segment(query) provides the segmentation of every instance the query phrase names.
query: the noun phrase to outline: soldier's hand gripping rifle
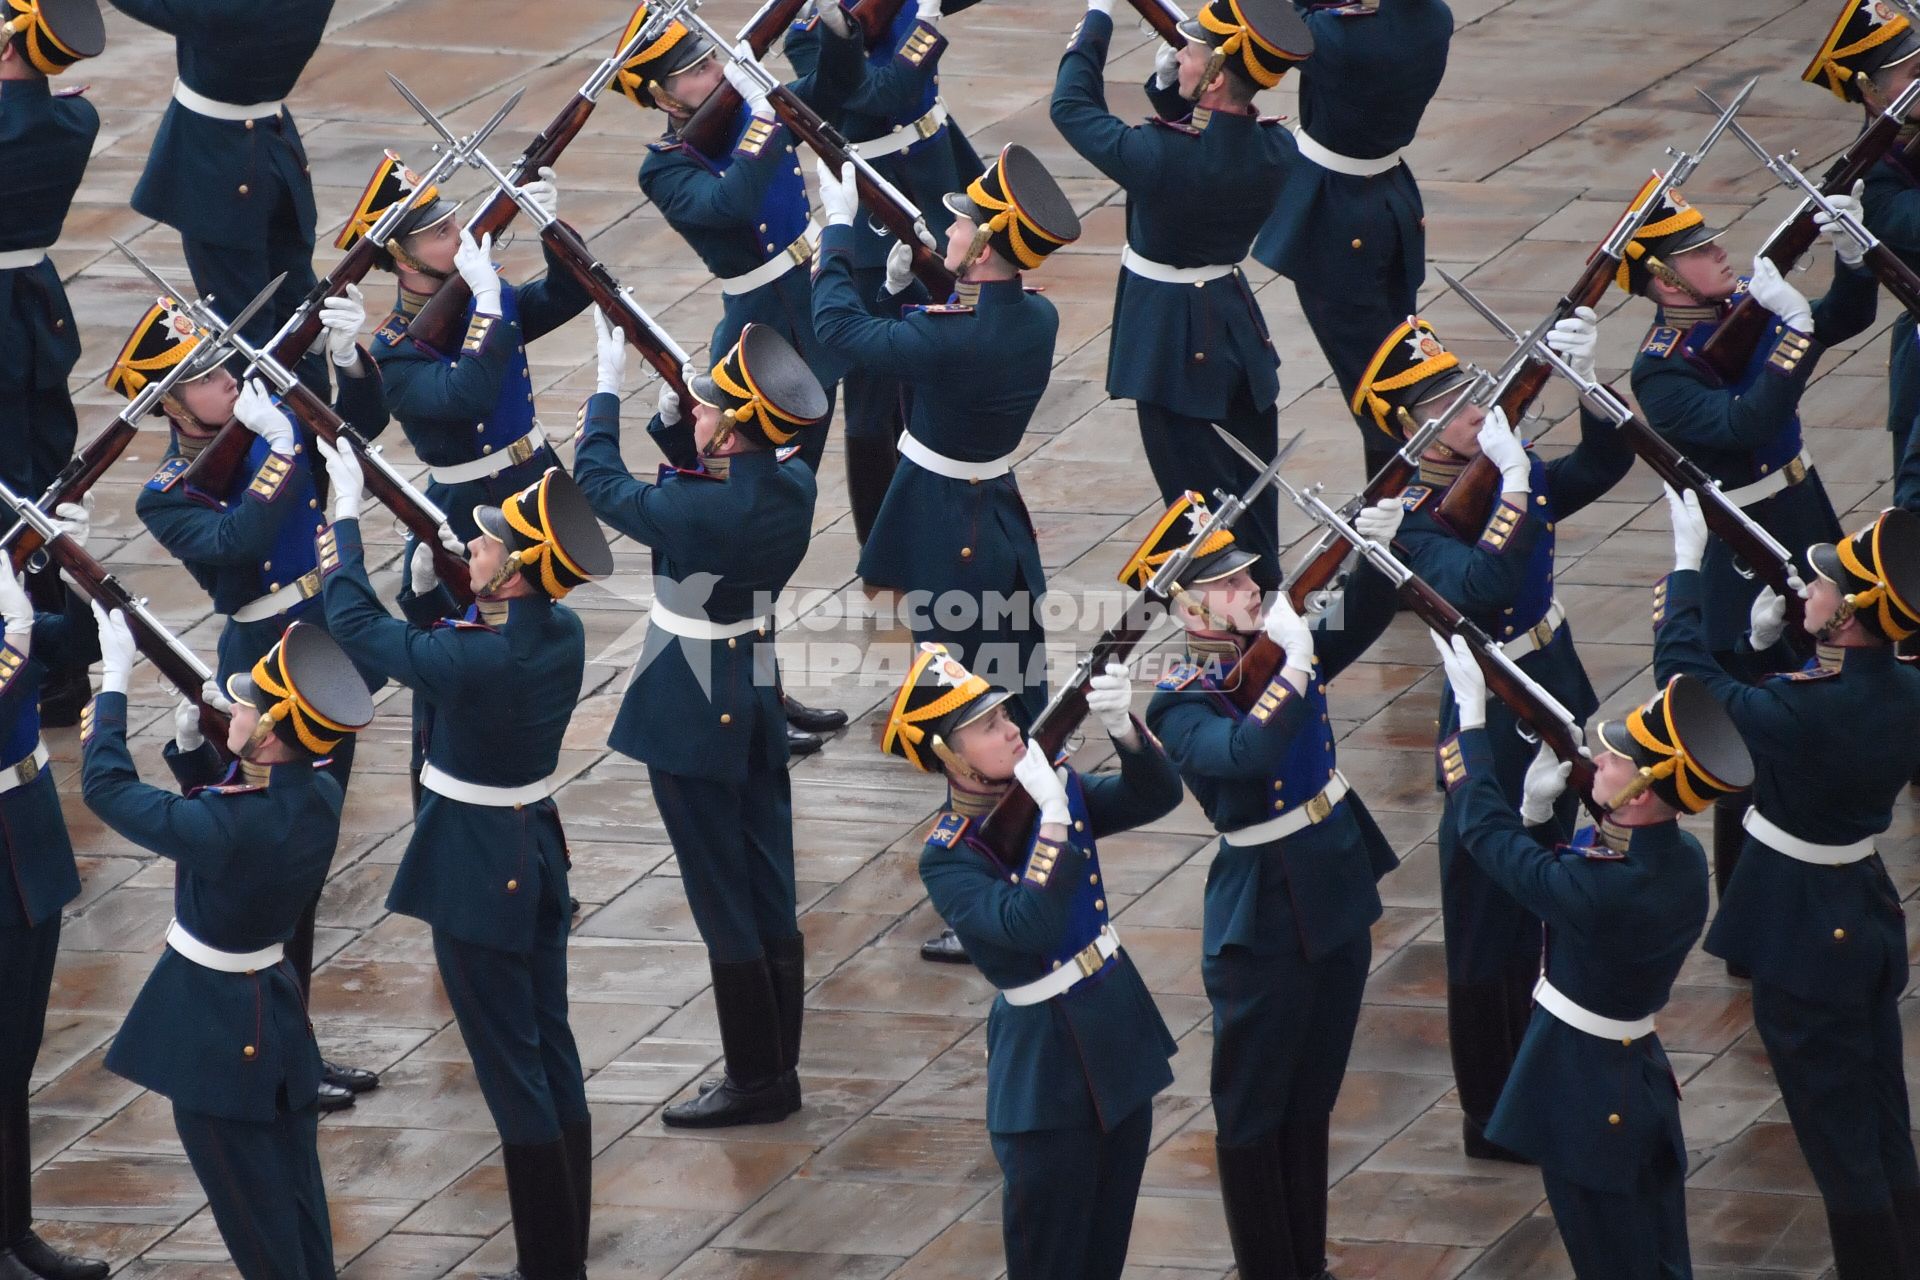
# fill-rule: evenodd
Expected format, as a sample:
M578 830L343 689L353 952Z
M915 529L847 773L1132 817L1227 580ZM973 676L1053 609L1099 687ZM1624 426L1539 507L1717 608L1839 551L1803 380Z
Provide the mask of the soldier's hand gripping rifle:
M730 82L722 80L696 109L686 125L678 131L679 140L704 156L717 159L726 155L734 146L739 111L744 101ZM806 0L768 0L741 29L737 39L724 47L730 49L744 43L752 50L756 59L764 58L806 5ZM721 42L714 39L716 51L722 47Z
M685 0L674 0L644 22L643 27L595 69L553 120L532 139L510 170L512 188L535 179L541 168L554 165L565 148L581 130L600 96L626 62L664 31ZM408 336L440 352L455 351L464 332L471 292L457 272L444 281L408 325ZM476 242L490 234L497 237L510 223L521 207L512 199L496 194L465 225Z
M552 216L514 183L511 175L504 173L476 146L466 154L467 163L484 171L500 190L495 198L512 201L538 223L541 239L645 359L678 394L683 404L692 403L681 373L690 357L633 299L630 292L591 251L577 231ZM446 125L397 78L389 73L388 79L412 107L445 139L450 136Z
M1088 715L1087 698L1093 676L1103 672L1109 662L1124 662L1173 600L1183 594L1179 581L1200 547L1217 532L1230 529L1276 478L1281 464L1303 438L1298 433L1279 448L1272 462L1262 464L1257 478L1241 495L1216 494L1216 504L1192 538L1157 568L1143 589L1128 603L1120 623L1097 639L1037 718L1030 735L1050 759L1058 754ZM1039 810L1024 788L1011 787L981 822L981 841L1010 869L1017 869L1023 862Z
M362 458L367 491L388 507L413 536L433 549L436 571L447 590L463 605L472 599L466 560L449 546L453 540L445 513L387 462L378 446L371 443L360 431L340 418L331 406L269 352L254 348L235 332L228 339L258 373L272 385L282 401L318 437L338 446L351 446ZM197 300L181 304L184 313L205 331L217 330L222 322L207 302ZM116 240L114 244L157 288L168 289L168 281L129 248Z
M134 597L112 573L52 520L39 505L19 495L0 482L0 501L24 527L30 529L53 563L58 566L75 589L105 610L121 610L138 648L176 689L199 704L201 730L224 756L229 717L225 711L208 703L202 690L214 675L196 655L153 616L144 600Z
M194 366L185 359L174 364L163 377L147 382L109 424L98 433L65 464L36 503L41 510L53 510L66 503L79 503L97 480L115 463L138 432L138 423L158 406L163 396ZM17 574L40 567L44 559L37 555L42 545L42 535L24 520L17 520L0 539L0 546L10 555ZM268 283L231 322L204 338L217 348L227 347L240 328L270 300L285 278L285 272ZM170 290L159 301L171 301L175 295Z
M1539 331L1543 334L1580 307L1595 308L1606 295L1635 236L1668 193L1688 181L1701 161L1730 126L1758 82L1751 78L1719 114L1696 148L1690 151L1667 148L1672 164L1658 176L1637 207L1629 207L1590 257L1574 285L1561 297ZM1450 527L1463 532L1484 529L1502 490L1500 470L1488 457L1476 456L1441 497L1438 512ZM1516 429L1553 375L1545 362L1535 359L1512 372L1494 398Z

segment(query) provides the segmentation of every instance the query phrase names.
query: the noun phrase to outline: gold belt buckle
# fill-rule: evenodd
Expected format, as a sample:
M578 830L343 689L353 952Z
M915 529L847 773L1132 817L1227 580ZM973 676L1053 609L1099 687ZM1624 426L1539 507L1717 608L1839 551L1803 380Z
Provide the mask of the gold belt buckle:
M1536 650L1543 649L1551 642L1555 628L1550 616L1544 618L1528 631Z
M1329 798L1325 788L1306 803L1305 808L1309 824L1317 824L1324 820L1330 813L1333 807L1333 802Z
M805 264L810 260L813 254L813 247L804 233L787 247L786 254L796 264Z
M27 757L11 767L10 771L14 776L17 785L24 785L32 781L41 769L36 753L30 753Z
M930 139L938 133L944 122L936 122L934 118L939 110L937 106L914 122L913 128L922 140Z
M518 464L526 462L534 456L537 446L533 443L535 432L531 432L508 445L507 454L511 464Z
M300 599L304 601L320 594L321 588L321 579L318 570L311 570L303 574L290 585L297 589Z
M1097 942L1084 948L1074 956L1074 962L1079 969L1083 977L1092 977L1104 964L1105 958L1100 955Z
M1783 467L1782 472L1785 477L1785 487L1791 487L1800 483L1807 477L1807 465L1797 456Z

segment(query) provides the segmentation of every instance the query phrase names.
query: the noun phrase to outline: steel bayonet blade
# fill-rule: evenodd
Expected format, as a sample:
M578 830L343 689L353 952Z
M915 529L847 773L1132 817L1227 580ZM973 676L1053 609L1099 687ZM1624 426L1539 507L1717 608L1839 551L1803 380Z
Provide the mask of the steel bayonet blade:
M525 92L524 87L515 90L495 114L470 136L466 150L476 150L506 118L515 108Z
M1281 444L1271 461L1262 459L1243 443L1220 426L1215 425L1213 429L1234 451L1238 456L1263 477L1263 481L1247 494L1243 500L1250 501L1265 486L1264 477L1276 471L1281 463L1290 455L1304 437L1304 432L1300 432Z
M1538 341L1539 333L1522 336L1489 306L1482 301L1461 281L1442 268L1435 268L1443 281L1479 314L1511 341L1523 343L1529 350Z
M393 73L388 72L386 76L397 91L435 131L439 133L446 143L457 150L463 150L459 139L447 129L438 116L430 109Z

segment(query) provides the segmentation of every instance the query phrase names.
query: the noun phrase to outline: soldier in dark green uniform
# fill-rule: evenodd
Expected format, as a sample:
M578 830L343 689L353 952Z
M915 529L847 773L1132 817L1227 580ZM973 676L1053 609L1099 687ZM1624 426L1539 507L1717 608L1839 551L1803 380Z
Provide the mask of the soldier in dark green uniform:
M1753 764L1729 716L1698 681L1679 675L1623 720L1601 723L1595 732L1594 793L1607 817L1561 842L1550 820L1571 769L1543 749L1528 773L1518 812L1502 790L1486 729L1486 680L1464 639L1437 640L1458 712L1458 732L1440 745L1439 765L1460 813L1461 847L1548 926L1545 967L1533 990L1534 1012L1518 1059L1488 1128L1491 1139L1539 1164L1550 1204L1578 1280L1667 1280L1691 1274L1684 1189L1688 1161L1674 1073L1654 1025L1706 920L1708 899L1706 860L1697 841L1678 827L1678 816L1702 811L1719 795L1751 785Z
M1244 464L1211 427L1219 422L1259 457L1271 457L1277 446L1278 363L1258 302L1239 267L1279 196L1288 168L1301 164L1292 135L1276 121L1259 119L1253 99L1313 51L1312 36L1288 0L1212 0L1180 28L1189 43L1179 53L1176 85L1192 111L1177 121L1159 117L1131 127L1107 110L1103 74L1113 33L1112 0L1090 0L1088 11L1059 67L1050 116L1072 147L1127 191L1127 227L1107 362L1107 394L1135 401L1143 444L1164 502L1189 490L1234 492ZM1257 559L1254 579L1267 591L1279 585L1277 493L1267 493L1252 509L1237 535Z
M644 764L710 964L725 1066L721 1081L662 1114L669 1127L702 1128L776 1122L800 1108L798 1064L805 983L805 941L797 926L788 753L772 618L774 603L807 553L816 493L814 474L791 448L828 413L828 397L799 353L771 328L751 323L707 375L692 378L691 442L703 462L699 470L664 467L651 485L630 475L620 453L618 388L626 346L603 324L598 391L585 406L576 467L581 488L607 525L653 549L653 592L646 643L608 744Z
M405 684L426 707L422 793L413 833L385 905L431 926L436 964L501 1142L520 1276L572 1280L585 1266L591 1195L592 1133L580 1059L567 1016L568 850L553 794L561 744L581 690L585 664L585 633L577 616L559 602L575 587L611 572L614 563L605 536L576 485L557 467L497 507L481 506L471 514L480 531L468 547L473 606L425 630L387 613L369 583L359 519L364 479L354 454L322 445L332 489L332 523L319 540L327 615L343 647L359 661Z
M373 718L372 700L360 673L324 630L296 621L250 671L236 672L227 683L233 715L226 745L236 762L226 771L212 745L202 742L189 760L170 747L175 773L201 782L183 797L141 782L128 747L127 683L137 651L118 611L102 620L103 687L83 718L85 802L114 832L176 863L174 909L163 952L107 1053L107 1069L170 1100L177 1132L239 1273L248 1280L332 1280L335 1270L326 1199L316 1145L321 1059L306 1012L302 985L285 956L285 946L324 880L337 842L343 793L327 771L314 767Z
M1177 807L1183 795L1179 776L1159 745L1130 714L1131 682L1118 662L1094 677L1087 703L1119 754L1119 769L1085 776L1026 740L1003 706L1011 696L968 671L940 645L925 641L889 711L881 748L949 782L948 806L937 816L920 858L920 874L935 907L957 932L979 969L998 989L987 1023L987 1127L1005 1179L1001 1211L1008 1280L1118 1280L1124 1267L1136 1199L1153 1126L1152 1098L1173 1080L1167 1061L1177 1048L1109 918L1096 841L1159 819ZM979 838L980 823L1016 784L1029 794L1039 811L1033 831L1021 833L1017 857L1009 864Z
M1920 761L1920 673L1895 658L1894 645L1920 631L1920 517L1896 507L1847 539L1807 548L1806 624L1819 640L1818 654L1801 669L1778 641L1785 611L1777 598L1755 608L1749 647L1770 657L1778 674L1751 685L1727 673L1713 652L1703 614L1706 529L1692 494L1677 502L1672 495L1676 571L1656 590L1655 671L1660 678L1692 674L1726 707L1754 755L1757 777L1745 823L1747 842L1706 939L1707 951L1752 972L1754 1017L1803 1153L1824 1199L1839 1280L1914 1275L1920 1266L1920 1173L1912 1143L1898 1003L1908 977L1908 943L1898 892L1874 846Z
M1345 590L1344 625L1310 624L1296 616L1282 593L1257 621L1261 593L1251 576L1252 554L1223 530L1199 547L1174 596L1186 633L1187 659L1157 685L1146 719L1222 839L1208 872L1203 918L1203 980L1215 1017L1211 1088L1221 1191L1239 1275L1255 1280L1321 1276L1325 1272L1329 1127L1356 1028L1371 952L1369 927L1383 912L1375 882L1398 862L1387 840L1337 767L1325 685L1360 656L1393 618L1393 590L1374 569L1361 567ZM1138 588L1203 526L1207 512L1199 494L1187 494L1162 517L1120 574L1122 583ZM1284 650L1284 660L1248 711L1228 696L1227 674L1261 633ZM1369 538L1388 543L1402 519L1398 501L1361 511L1355 525Z

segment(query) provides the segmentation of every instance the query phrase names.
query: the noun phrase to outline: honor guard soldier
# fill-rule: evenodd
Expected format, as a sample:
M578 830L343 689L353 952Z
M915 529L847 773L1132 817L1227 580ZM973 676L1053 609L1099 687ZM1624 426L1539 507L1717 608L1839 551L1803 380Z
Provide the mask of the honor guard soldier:
M1518 813L1502 788L1486 731L1486 679L1463 638L1437 642L1458 710L1458 732L1439 747L1440 767L1460 812L1461 845L1487 873L1547 925L1546 965L1533 990L1534 1009L1518 1059L1489 1125L1490 1139L1539 1165L1550 1205L1578 1280L1666 1280L1691 1274L1684 1187L1688 1159L1673 1069L1656 1032L1656 1018L1705 923L1708 906L1706 857L1676 820L1753 781L1753 764L1729 716L1696 679L1674 676L1648 703L1597 727L1593 790L1607 817L1563 843L1555 839L1554 812L1571 769L1544 750L1529 769Z
M191 319L168 305L155 304L142 318L108 374L107 386L130 398L182 360L195 363L159 402L172 434L163 463L136 496L135 511L163 548L179 559L225 618L217 645L219 679L246 672L276 643L290 621L303 620L325 631L314 537L324 524L312 457L291 414L254 379L242 387L219 359L203 354ZM324 309L325 344L340 375L337 411L370 438L380 433L387 420L378 371L354 344L365 310L354 295L331 300ZM237 419L256 439L226 493L203 492L183 480L190 464L226 423ZM372 1071L328 1062L320 1100L323 1111L350 1106L354 1095L379 1085ZM317 890L287 950L304 992L311 976ZM355 739L342 738L326 767L344 792L351 774Z
M1611 424L1581 410L1579 443L1564 456L1544 462L1519 440L1500 409L1469 404L1437 436L1421 460L1418 481L1402 494L1407 516L1397 543L1408 566L1501 644L1508 656L1582 722L1599 706L1553 589L1556 524L1607 493L1630 469L1634 457ZM1460 815L1449 795L1444 798L1438 835L1447 967L1449 1042L1462 1111L1465 1151L1478 1159L1508 1155L1483 1135L1530 1020L1530 995L1539 967L1541 939L1539 920L1460 849ZM1412 316L1394 330L1363 369L1350 407L1394 446L1467 392L1469 374L1424 320ZM1457 528L1440 513L1451 486L1472 458L1484 452L1501 467L1501 494L1482 528ZM1491 708L1487 737L1504 794L1516 804L1533 749L1503 702ZM1560 320L1547 341L1577 369L1591 378L1597 331L1590 312ZM1438 740L1455 732L1453 703L1443 698ZM1572 819L1571 797L1556 817L1564 824Z
M908 621L916 641L938 640L965 666L1015 692L1012 716L1029 726L1046 701L1044 636L1037 605L1046 588L1036 538L1010 463L1049 382L1060 318L1053 304L1025 289L1022 275L1080 236L1080 221L1058 184L1029 150L1013 143L963 192L945 197L952 214L944 262L961 283L955 299L936 306L911 305L899 320L873 316L853 281L858 208L851 170L836 176L820 166L821 199L828 216L814 298L814 324L824 343L867 371L899 377L911 394L911 417L899 446L902 457L860 560L859 573L867 582L908 592ZM907 245L897 245L891 270L894 291L924 303L925 292L907 284Z
M1694 675L1727 708L1753 754L1757 772L1742 854L1706 939L1706 951L1752 972L1752 1013L1801 1148L1825 1203L1839 1280L1913 1275L1920 1266L1920 1173L1912 1146L1898 1002L1908 975L1908 944L1899 894L1873 841L1893 823L1895 805L1920 762L1920 673L1895 658L1894 645L1920 631L1920 516L1894 508L1851 537L1807 549L1806 625L1821 643L1807 667L1747 685L1722 669L1707 638L1701 565L1708 534L1691 493L1673 508L1676 570L1659 591L1655 635L1656 675ZM1794 660L1779 644L1785 604L1769 591L1753 607L1750 645L1787 669Z
M1307 323L1333 371L1342 394L1350 400L1360 380L1366 353L1416 309L1416 295L1424 278L1425 222L1420 191L1401 153L1415 140L1420 121L1443 78L1453 26L1453 15L1443 0L1357 0L1351 3L1302 3L1314 50L1299 71L1299 124L1293 129L1303 163L1293 166L1271 217L1252 248L1255 260L1292 280ZM1377 473L1394 448L1375 437L1360 419L1368 474Z
M426 705L421 793L414 830L386 901L387 909L428 923L436 965L501 1141L519 1274L527 1280L571 1280L584 1272L591 1197L592 1134L582 1068L567 1012L568 848L553 795L563 736L580 695L585 665L585 631L575 613L559 602L574 588L613 571L612 551L578 487L557 467L496 507L482 506L471 514L480 531L468 547L473 604L464 614L423 630L387 613L369 583L359 519L364 479L354 453L325 445L334 522L320 538L327 613L340 643L355 659L406 685Z
M1187 658L1159 683L1146 718L1221 838L1207 877L1203 917L1202 976L1215 1018L1211 1085L1220 1187L1236 1264L1247 1278L1318 1277L1325 1271L1329 1127L1356 1028L1371 953L1370 926L1383 912L1375 882L1398 863L1385 837L1338 769L1325 692L1327 683L1358 658L1393 618L1393 590L1371 566L1358 569L1346 590L1344 627L1306 624L1281 593L1258 622L1260 591L1251 575L1253 554L1222 529L1201 545L1173 594L1175 612L1186 629ZM1121 582L1138 588L1203 527L1207 513L1200 494L1187 494L1164 515L1122 571ZM1284 661L1249 711L1230 699L1227 674L1261 631L1286 652ZM1403 513L1398 502L1383 502L1356 517L1358 531L1382 543L1390 541Z
M135 211L178 230L195 287L232 312L284 272L285 278L270 304L261 308L242 331L247 340L263 348L318 283L313 269L316 212L307 155L293 117L284 105L318 46L335 0L247 0L210 6L193 0L111 0L114 8L175 38L177 78L131 202ZM324 393L326 374L317 356L310 353L298 368L303 380Z
M225 773L212 746L203 741L183 760L178 737L169 752L175 773L201 781L183 796L141 782L128 747L128 679L137 653L124 618L117 611L100 625L104 654L102 688L83 722L85 802L110 829L175 863L174 912L165 948L107 1052L107 1069L170 1100L176 1129L238 1272L249 1280L332 1280L335 1270L327 1204L316 1143L322 1062L306 1012L303 983L284 953L301 917L325 881L339 833L343 793L331 774L315 766L371 721L374 709L366 683L338 645L317 626L295 621L251 669L228 678L232 717L226 747L237 759ZM177 718L183 729L197 718L197 707Z
M1118 769L1085 776L1025 739L1004 705L1013 696L966 670L940 644L924 641L889 711L881 747L948 781L948 806L937 816L920 857L919 872L937 911L955 928L982 974L998 989L987 1023L987 1128L1003 1174L1002 1225L1008 1280L1117 1280L1122 1273L1153 1122L1152 1100L1173 1078L1168 1062L1177 1047L1110 920L1096 841L1154 821L1177 809L1183 794L1177 770L1130 713L1131 687L1125 667L1115 662L1095 677L1086 702L1119 753ZM1014 785L1026 791L1040 812L1011 865L980 839L980 824Z
M634 479L620 456L618 391L626 347L602 321L598 391L587 404L575 464L581 487L605 524L653 550L653 596L646 642L608 741L614 749L643 763L710 963L725 1069L721 1082L662 1113L670 1127L707 1128L776 1122L800 1108L798 1065L805 983L804 940L797 923L787 742L771 610L806 554L817 493L813 473L787 450L829 412L828 397L803 358L773 328L752 323L707 375L690 378L692 440L704 463L698 471L661 467L657 484ZM677 396L662 396L662 414L679 414Z
M0 972L8 976L0 985L0 1280L103 1280L109 1270L104 1262L59 1255L32 1231L31 1142L28 1101L32 1072L41 1042L65 905L78 897L81 887L46 748L40 737L39 690L47 676L81 672L98 656L96 635L85 605L68 593L61 613L36 613L10 562L0 556L0 616L5 622L4 646L0 652L0 834L6 857L0 861Z
M1292 136L1274 120L1260 120L1252 100L1313 51L1312 36L1289 0L1212 0L1179 28L1189 43L1177 54L1177 91L1193 107L1186 119L1129 126L1107 110L1103 74L1113 33L1112 0L1090 0L1088 11L1060 65L1051 108L1052 120L1072 147L1127 191L1127 245L1122 253L1107 366L1107 394L1135 401L1143 445L1163 501L1172 502L1187 490L1233 492L1243 464L1209 426L1219 422L1259 457L1271 458L1277 447L1278 363L1261 311L1239 266L1272 209L1287 170L1300 164ZM1237 536L1258 558L1251 569L1264 591L1279 586L1277 493L1267 493L1250 511Z

